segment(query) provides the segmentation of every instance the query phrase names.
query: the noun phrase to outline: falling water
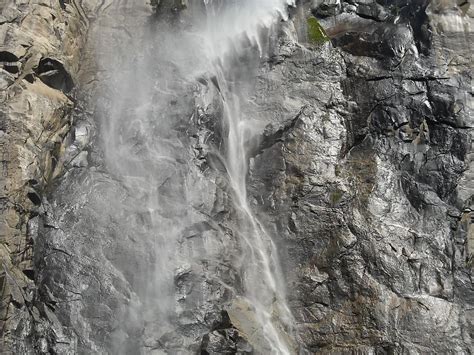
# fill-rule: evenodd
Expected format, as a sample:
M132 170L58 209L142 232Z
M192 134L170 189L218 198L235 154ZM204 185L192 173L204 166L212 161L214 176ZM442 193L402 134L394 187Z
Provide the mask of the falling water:
M256 319L262 328L263 335L272 353L279 354L289 354L291 350L284 336L284 331L291 332L291 313L285 301L284 286L279 268L278 253L274 243L249 206L247 195L246 181L248 170L248 144L260 133L256 122L252 122L252 117L246 116L242 110L243 93L239 91L238 80L242 81L242 73L235 74L235 67L243 54L242 42L246 40L250 43L252 48L257 49L260 56L265 55L261 38L261 32L272 28L277 20L285 16L288 2L279 0L250 0L242 1L208 0L207 7L208 18L206 35L208 47L223 103L223 117L228 131L226 146L225 166L234 192L234 204L237 211L240 229L239 234L245 244L243 248L246 262L244 269L245 301L251 305L255 312ZM254 78L244 78L249 81Z
M141 209L144 222L140 227L149 239L149 246L154 250L155 268L146 277L153 281L142 287L142 309L135 312L146 312L145 323L160 318L159 327L145 330L153 337L159 338L173 332L177 310L173 305L176 299L174 282L177 273L185 272L195 251L186 254L180 251L178 244L185 231L185 225L194 223L198 218L189 206L196 197L185 185L190 184L183 176L181 161L185 159L180 152L186 151L170 126L172 121L167 103L181 97L191 82L195 84L198 78L207 77L216 87L222 107L223 146L215 147L215 154L221 157L232 193L233 217L237 226L233 232L242 254L234 266L241 273L243 293L235 296L234 307L245 309L252 324L249 329L238 329L248 333L255 332L258 344L254 344L257 353L288 354L295 353L290 340L292 333L292 316L285 300L285 288L279 264L277 249L270 235L253 212L248 200L246 182L248 174L249 154L248 145L262 133L262 126L254 116L247 99L262 61L268 54L268 38L279 22L286 17L288 6L294 5L294 0L196 0L189 3L190 23L177 29L174 24L161 27L158 40L148 39L127 49L123 63L134 63L132 72L117 71L110 86L115 90L108 114L112 119L105 123L104 135L106 159L109 167L129 190L136 194L136 202L130 202L129 209ZM163 196L162 190L170 179L183 188ZM150 68L157 68L156 73L149 75ZM134 53L143 53L136 59ZM152 36L145 31L144 37Z

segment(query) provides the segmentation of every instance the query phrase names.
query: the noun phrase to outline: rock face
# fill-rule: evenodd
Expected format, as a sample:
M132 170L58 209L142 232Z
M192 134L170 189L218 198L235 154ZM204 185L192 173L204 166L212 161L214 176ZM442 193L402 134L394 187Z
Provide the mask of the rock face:
M220 155L225 137L218 84L209 72L191 76L177 61L187 57L173 49L197 10L194 1L152 1L156 12L144 1L0 2L0 28L4 40L0 52L2 96L0 138L3 146L0 253L3 262L0 270L2 351L6 353L110 354L173 353L231 354L271 353L262 341L252 310L240 297L244 288L242 249L232 191ZM260 137L249 144L248 199L253 210L278 247L289 305L294 317L294 331L287 331L292 352L301 354L324 353L471 353L474 334L472 259L474 249L473 204L474 187L471 172L473 7L469 2L433 0L357 1L314 0L299 1L269 41L270 56L262 58L242 109L263 127ZM171 29L179 35L165 36Z
M0 256L2 263L0 269L0 326L2 338L1 353L27 353L34 350L46 352L48 348L48 339L52 337L52 326L57 320L47 296L48 288L43 288L36 282L33 255L38 242L38 230L45 211L44 199L54 179L61 175L71 162L62 155L67 145L66 139L72 123L72 113L75 107L74 94L75 83L73 78L78 71L79 63L78 54L84 43L88 23L80 6L53 1L1 1L0 6L0 87L1 104L0 109L0 140L2 149L1 182Z
M286 273L293 282L290 298L304 343L310 352L411 353L466 353L472 351L473 315L469 308L473 300L469 243L469 225L472 190L468 187L472 120L471 71L472 11L447 2L397 1L388 6L380 1L322 2L301 11L294 21L297 29L312 10L333 42L308 52L297 48L270 72L276 90L265 95L282 103L285 96L301 102L302 114L275 144L254 158L250 186L255 187L256 208L260 207L288 249Z

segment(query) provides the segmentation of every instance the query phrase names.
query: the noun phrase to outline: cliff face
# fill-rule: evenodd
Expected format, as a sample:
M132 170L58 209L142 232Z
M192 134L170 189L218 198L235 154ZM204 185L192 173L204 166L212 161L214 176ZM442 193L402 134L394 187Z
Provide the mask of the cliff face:
M473 300L471 265L472 246L470 160L472 125L472 9L447 2L405 1L355 1L349 2L322 1L311 8L332 40L332 45L322 46L310 52L296 49L272 70L271 79L277 89L266 94L277 105L289 97L292 103L304 107L301 114L273 145L255 157L250 184L258 201L288 248L286 272L294 282L290 298L304 342L311 351L403 353L460 353L472 351L473 315L468 306ZM303 8L294 21L297 30L308 14Z
M0 139L3 147L0 252L3 261L0 277L3 350L7 353L106 353L199 352L213 354L236 353L268 353L250 307L239 297L246 287L239 216L220 153L225 136L220 88L211 74L189 75L199 61L181 64L186 56L174 49L187 37L164 34L185 31L195 10L191 1L154 1L155 16L146 1L61 2L1 1L0 27L4 43L0 51L2 96ZM277 245L290 309L295 317L289 343L293 353L472 353L474 291L472 280L474 230L471 224L473 187L471 169L473 8L469 2L415 0L375 1L314 0L298 2L268 41L269 56L261 60L251 52L235 61L234 85L247 95L242 110L263 127L260 136L249 144L248 200L253 211ZM251 85L239 78L246 75L245 61L259 62ZM189 53L199 47L199 40L189 45Z
M48 289L40 287L35 278L36 271L33 260L41 217L45 212L43 201L52 181L63 173L70 162L63 154L67 146L66 138L70 130L74 108L75 77L79 67L79 50L84 46L88 21L79 5L53 1L1 1L0 6L0 84L1 88L0 125L0 138L2 150L1 183L0 255L2 262L0 273L1 302L0 307L0 326L2 337L2 352L25 353L36 345L39 351L45 349L48 340L52 335L49 323L55 319L55 315L49 308L42 295ZM39 336L36 340L29 337L34 333Z

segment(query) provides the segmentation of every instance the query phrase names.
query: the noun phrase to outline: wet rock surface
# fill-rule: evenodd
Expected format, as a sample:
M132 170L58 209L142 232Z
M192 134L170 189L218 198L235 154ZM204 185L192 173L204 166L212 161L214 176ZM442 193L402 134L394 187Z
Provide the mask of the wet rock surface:
M156 59L164 43L158 38L148 49L140 39L160 30L147 2L61 2L50 6L12 1L0 5L5 43L0 53L3 94L1 139L3 144L1 271L0 277L3 347L12 353L165 353L240 354L269 352L258 340L251 309L237 297L242 288L236 220L229 183L219 153L225 131L220 123L219 86L205 73L192 82L171 63ZM295 325L294 335L299 353L472 353L474 290L472 280L473 227L471 223L473 187L471 167L473 6L443 1L343 1L319 0L299 2L271 44L273 54L263 60L245 107L263 127L261 138L251 143L248 188L250 204L278 246ZM187 2L157 1L157 7L173 13L166 19L185 28L178 16L187 16ZM308 35L308 20L315 17L331 41L313 42ZM167 260L157 260L158 249L169 248L167 241L176 240ZM119 137L123 149L109 152L106 143ZM143 112L137 97L153 103ZM125 98L117 107L114 94ZM155 281L168 288L156 290ZM160 139L147 140L149 132ZM52 18L54 27L42 23ZM158 151L168 158L156 159Z

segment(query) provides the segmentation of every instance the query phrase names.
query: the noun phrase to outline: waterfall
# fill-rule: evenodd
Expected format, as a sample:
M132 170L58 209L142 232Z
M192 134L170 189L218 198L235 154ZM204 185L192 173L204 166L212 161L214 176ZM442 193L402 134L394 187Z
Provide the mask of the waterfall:
M249 337L259 338L254 346L257 353L290 354L295 352L291 343L293 318L286 301L285 288L275 243L255 214L248 200L246 183L249 167L249 144L261 135L264 127L251 114L256 109L247 102L258 71L269 50L269 37L280 21L286 19L288 6L293 5L292 0L200 0L189 3L186 23L162 23L157 31L143 30L142 43L132 43L123 52L124 59L109 59L120 63L110 85L114 92L103 129L105 156L109 168L136 197L125 209L139 210L143 223L137 225L146 240L143 242L153 255L155 267L148 273L138 293L142 303L134 312L144 314L145 338L170 338L189 307L202 307L204 295L194 295L192 288L176 291L176 283L191 273L199 274L196 260L218 258L232 251L222 250L216 258L212 240L199 251L192 242L183 242L183 235L203 218L193 207L193 201L201 199L192 190L191 184L205 184L202 179L190 181L186 178L188 169L197 169L182 164L186 159L187 150L174 127L186 118L179 109L185 93L201 78L206 77L209 85L214 86L221 108L222 145L214 148L215 155L220 157L229 186L235 227L232 233L232 243L236 244L241 255L235 256L233 266L240 274L242 291L235 291L232 285L226 285L233 293L229 314L232 320L243 323L239 329ZM134 62L132 71L123 70L124 64ZM247 320L238 318L242 312L248 313Z
M208 0L206 7L208 15L206 33L208 50L223 102L223 119L228 132L226 144L225 165L234 193L234 204L238 214L240 231L239 236L244 244L244 257L246 261L244 268L245 301L254 309L256 318L263 330L263 334L273 354L290 354L291 350L283 335L284 329L291 331L292 316L285 299L285 288L279 265L278 252L272 239L253 212L248 202L246 183L249 159L247 145L261 133L257 124L248 113L242 112L242 101L246 99L235 82L242 81L242 73L235 69L246 49L241 46L247 42L253 50L257 49L259 56L265 56L261 35L261 31L268 33L278 20L285 17L288 2L275 0L217 1ZM237 72L240 77L232 76ZM246 68L252 73L252 68ZM248 77L249 81L255 78Z

